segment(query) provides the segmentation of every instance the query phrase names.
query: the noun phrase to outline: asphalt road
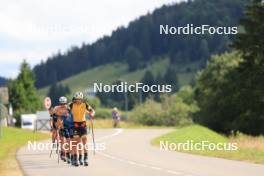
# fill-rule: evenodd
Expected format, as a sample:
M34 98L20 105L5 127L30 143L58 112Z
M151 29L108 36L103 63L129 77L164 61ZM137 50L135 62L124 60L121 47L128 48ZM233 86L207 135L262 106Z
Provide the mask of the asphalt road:
M36 151L28 150L26 145L17 152L17 158L25 175L30 176L48 176L52 175L75 176L81 176L85 175L94 176L144 176L148 175L155 176L171 176L175 175L182 176L260 176L264 175L264 165L252 164L243 162L207 157L197 156L193 155L167 151L161 151L158 147L154 147L150 144L150 140L157 136L168 132L170 130L164 129L110 129L106 130L96 130L97 144L105 145L106 150L97 151L95 156L91 150L89 156L89 167L73 167L61 162L59 165L57 162L57 157L54 153L50 159L49 156L50 151Z

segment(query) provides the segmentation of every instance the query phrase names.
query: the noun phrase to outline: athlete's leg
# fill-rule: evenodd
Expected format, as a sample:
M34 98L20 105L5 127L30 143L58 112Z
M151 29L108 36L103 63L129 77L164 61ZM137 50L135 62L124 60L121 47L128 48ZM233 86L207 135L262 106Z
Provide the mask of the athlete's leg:
M70 147L69 149L70 142L70 129L64 129L65 131L65 141L63 146L65 153L66 159L65 159L69 164L70 162Z
M53 145L54 145L56 141L55 142L56 138L56 129L52 129L51 133L52 137L52 141Z
M84 165L87 166L88 166L88 145L87 141L88 143L87 134L87 128L84 128L82 134L82 138L81 136L82 143L84 147L83 146L84 158Z
M72 150L73 156L73 165L77 166L79 165L77 159L78 150L77 152L77 146L80 142L80 136L81 136L78 128L74 128L73 131L72 146L73 152Z
M77 153L77 146L80 140L80 137L78 136L74 136L73 139L72 143L73 147L73 165L78 166L77 155L78 151Z
M70 163L73 164L73 154L74 156L73 149L73 129L70 129L70 136L69 143L70 157Z
M84 145L83 147L82 141L82 137L80 133L81 138L80 136L80 140L78 144L80 148L79 147L78 154L79 152L79 157L78 157L80 165L83 165L83 154L82 156L83 150L82 152Z
M115 118L113 127L116 128L117 126L117 120Z
M60 150L61 148L60 153L61 160L66 161L65 158L65 152L63 147L65 142L65 137L64 139L65 134L63 133L65 133L64 129L61 129L59 134L60 144Z

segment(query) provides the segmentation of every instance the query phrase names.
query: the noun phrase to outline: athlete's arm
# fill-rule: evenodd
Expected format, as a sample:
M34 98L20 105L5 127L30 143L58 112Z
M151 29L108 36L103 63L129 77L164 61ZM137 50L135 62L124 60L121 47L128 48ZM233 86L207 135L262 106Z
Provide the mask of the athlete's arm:
M50 127L51 131L53 128L53 118L51 116L49 122Z
M51 116L56 116L57 115L58 107L56 105L56 108L55 106L51 112Z
M95 112L93 108L87 103L85 103L87 112L88 112L91 117L94 117Z
M73 102L72 102L70 103L69 103L67 107L69 112L71 112L73 106Z

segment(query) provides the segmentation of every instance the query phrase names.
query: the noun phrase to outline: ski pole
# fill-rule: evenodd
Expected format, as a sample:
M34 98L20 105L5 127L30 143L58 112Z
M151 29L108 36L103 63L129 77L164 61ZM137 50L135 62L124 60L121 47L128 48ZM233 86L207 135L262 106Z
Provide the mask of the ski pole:
M61 150L59 149L60 147L59 141L60 141L59 133L59 129L57 129L57 149L58 161L58 165L59 163Z
M95 156L95 151L96 147L95 149L96 146L94 136L94 132L93 119L93 115L91 118L91 123L92 133L93 145L94 149L93 152Z
M49 157L51 158L51 157L53 150L54 143L52 141L52 146Z

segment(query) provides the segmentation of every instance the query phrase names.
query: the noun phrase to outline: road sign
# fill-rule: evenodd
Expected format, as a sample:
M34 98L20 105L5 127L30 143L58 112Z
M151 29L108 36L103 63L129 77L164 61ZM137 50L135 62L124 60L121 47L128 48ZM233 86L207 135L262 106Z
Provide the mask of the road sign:
M52 104L50 97L46 97L44 100L44 105L47 110L50 109L50 108Z

